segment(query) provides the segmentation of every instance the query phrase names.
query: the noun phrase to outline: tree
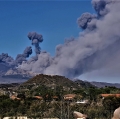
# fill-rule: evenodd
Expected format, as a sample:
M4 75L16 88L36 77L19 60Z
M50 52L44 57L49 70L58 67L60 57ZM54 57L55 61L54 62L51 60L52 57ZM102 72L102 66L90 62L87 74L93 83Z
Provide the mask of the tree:
M103 105L106 111L107 110L109 112L110 116L111 117L114 110L120 106L120 98L118 98L113 96L110 96L106 97L103 101Z

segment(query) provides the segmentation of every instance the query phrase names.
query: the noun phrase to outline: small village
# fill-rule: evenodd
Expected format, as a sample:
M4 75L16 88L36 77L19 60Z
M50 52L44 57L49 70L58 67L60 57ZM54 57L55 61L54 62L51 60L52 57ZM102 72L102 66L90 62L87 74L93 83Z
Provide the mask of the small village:
M71 85L71 87L70 87L63 85L59 85L59 86L55 84L55 81L52 81L52 83L48 83L47 80L48 82L50 80L51 76L41 75L39 75L28 81L30 83L23 84L17 85L19 84L9 85L11 86L2 85L0 88L0 98L1 104L0 102L1 107L0 111L0 115L2 119L12 119L10 118L17 119L68 119L74 119L78 118L83 119L109 119L107 118L112 119L115 109L117 109L120 105L120 89L115 87L106 87L102 88L92 87L91 86L87 88L83 87L79 84L79 85L75 87ZM46 78L46 81L47 86L36 82L31 83L32 80L37 81L38 76L40 81L42 76L43 79ZM67 80L67 84L68 84L72 81ZM63 79L62 78L60 80L58 75L58 81Z

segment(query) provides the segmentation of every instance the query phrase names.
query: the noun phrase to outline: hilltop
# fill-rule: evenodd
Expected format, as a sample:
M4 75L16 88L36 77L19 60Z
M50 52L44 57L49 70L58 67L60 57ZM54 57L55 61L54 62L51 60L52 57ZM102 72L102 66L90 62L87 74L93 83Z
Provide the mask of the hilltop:
M67 87L80 88L80 87L83 88L96 87L100 88L102 87L109 86L113 87L120 88L120 84L116 83L118 84L114 83L113 85L113 83L99 82L93 82L83 81L79 79L73 80L71 80L65 77L66 76L52 75L39 74L35 76L32 78L31 78L28 80L22 83L21 86L25 86L34 84L37 85L44 85L48 87L57 86Z
M78 88L78 85L76 83L69 79L63 76L53 75L54 76L50 75L38 74L40 75L37 75L34 77L30 79L21 85L25 85L24 86L33 84L40 85L44 85L48 87L50 87L54 85L56 86L71 87L72 86L74 88Z
M54 86L71 87L76 88L80 88L80 87L82 88L97 87L99 88L109 86L113 87L120 88L120 84L118 83L111 83L103 82L99 82L91 81L93 82L85 81L78 79L71 80L65 77L66 76L52 75L39 74L35 76L33 75L36 75L30 72L26 72L23 70L24 71L15 70L14 72L10 69L5 75L1 76L0 77L0 84L5 84L18 83L22 86L32 85L33 84L40 85L44 85L48 87L50 87L54 85ZM13 75L14 74L16 75ZM33 78L30 78L31 77Z

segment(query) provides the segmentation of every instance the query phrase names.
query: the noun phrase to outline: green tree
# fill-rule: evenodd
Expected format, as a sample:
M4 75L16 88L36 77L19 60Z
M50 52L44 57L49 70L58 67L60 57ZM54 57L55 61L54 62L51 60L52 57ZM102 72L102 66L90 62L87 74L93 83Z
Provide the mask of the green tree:
M106 97L103 101L103 105L106 111L107 109L108 113L109 111L110 119L112 115L114 110L120 106L120 98L118 98L113 96L110 96Z

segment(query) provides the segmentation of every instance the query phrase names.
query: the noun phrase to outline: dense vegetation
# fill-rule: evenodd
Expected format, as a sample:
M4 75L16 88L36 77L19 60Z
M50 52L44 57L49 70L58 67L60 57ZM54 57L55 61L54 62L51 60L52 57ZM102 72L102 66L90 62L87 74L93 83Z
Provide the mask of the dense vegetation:
M82 86L77 86L75 83L72 87L72 83L71 80L69 85L69 81L67 86L64 82L68 83L67 82L67 81L62 82L61 86L59 81L59 83L55 83L55 79L53 84L49 85L46 84L50 84L43 81L44 83L36 82L35 83L33 78L32 81L33 81L31 84L31 80L27 82L23 85L20 85L16 91L18 92L17 97L21 100L16 99L12 100L8 95L1 95L0 98L0 117L11 116L16 116L25 115L29 117L38 118L43 118L57 117L63 119L73 119L73 111L78 111L82 113L87 114L90 119L110 119L112 116L113 112L116 108L120 106L120 98L118 97L114 97L110 96L103 99L100 94L107 93L120 93L120 89L115 87L111 87L99 88L91 86L86 87ZM68 94L72 93L70 94L76 94L75 98L72 100L64 100L64 95ZM88 102L84 104L79 103L75 103L81 100L88 100ZM34 96L38 96L43 97L39 99ZM39 81L39 76L37 76L37 77ZM46 81L50 82L49 80ZM54 78L57 79L57 75L56 78ZM49 77L46 78L49 79Z

